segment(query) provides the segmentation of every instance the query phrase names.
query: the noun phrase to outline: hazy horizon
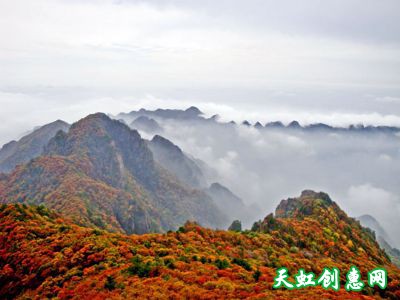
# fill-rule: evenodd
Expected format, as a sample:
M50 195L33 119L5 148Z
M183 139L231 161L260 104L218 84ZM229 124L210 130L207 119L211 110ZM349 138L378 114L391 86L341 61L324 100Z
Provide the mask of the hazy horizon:
M322 122L338 125L357 123L380 125L400 125L400 2L395 0L375 1L323 1L313 0L297 3L286 1L197 1L81 1L49 0L0 2L0 105L0 145L36 126L61 118L71 123L96 110L114 114L140 108L180 108L195 105L209 114L217 113L228 119L248 119L252 121L297 120L305 123Z

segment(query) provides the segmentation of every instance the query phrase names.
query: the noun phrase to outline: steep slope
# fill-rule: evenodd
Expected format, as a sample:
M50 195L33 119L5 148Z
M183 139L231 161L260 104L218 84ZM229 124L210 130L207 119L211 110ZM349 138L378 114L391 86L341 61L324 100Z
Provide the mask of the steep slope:
M380 224L373 216L369 215L363 215L357 218L364 227L367 227L371 229L375 232L376 236L379 237L383 238L385 240L390 243L392 242L389 236L382 226Z
M213 199L216 206L228 216L230 222L238 218L247 224L253 221L256 214L257 207L251 206L246 206L243 201L226 187L216 182L207 187L207 178L205 174L207 166L203 166L201 161L193 159L186 154L177 146L167 139L159 135L155 135L148 145L152 151L155 159L158 162L181 181L193 188L202 189Z
M217 299L374 299L388 298L395 299L400 298L399 270L386 259L384 253L372 242L366 251L358 254L358 260L349 261L348 256L354 257L340 237L334 246L343 249L343 253L333 259L324 252L325 244L324 224L318 222L309 229L310 221L304 219L304 224L294 220L286 219L293 227L280 227L270 232L250 231L245 232L217 231L203 228L190 222L176 232L126 236L77 226L43 207L32 207L17 204L0 206L0 298L37 299L49 298L66 299ZM293 276L300 268L320 274L324 267L338 267L342 275L340 291L325 290L321 287L312 287L298 290L272 289L276 270L285 266ZM388 269L388 287L384 290L365 287L363 292L346 292L344 288L344 276L352 264L359 267L365 281L366 271L378 266ZM300 233L304 239L311 239L310 233L314 235L311 247L306 242L296 251L290 246L291 240L295 241ZM359 228L355 227L354 231L358 232ZM306 228L310 231L305 235Z
M93 114L72 125L68 133L59 132L45 148L44 155L18 168L9 175L2 178L0 182L0 202L19 202L39 204L43 203L47 206L71 217L80 224L100 227L110 230L131 233L138 233L174 229L188 220L195 220L206 226L223 226L227 223L222 214L206 194L183 186L178 180L155 162L152 154L146 143L136 131L118 121L112 120L104 114Z
M375 232L376 238L379 244L386 252L390 257L393 262L394 263L398 266L400 267L400 250L391 246L392 242L390 238L386 232L376 219L370 215L363 215L357 218L363 226L367 227L371 229Z
M158 123L158 122L153 119L146 116L141 116L137 118L130 124L130 127L135 129L149 133L160 133L163 131L161 126Z
M216 182L211 184L209 188L206 190L207 194L211 196L214 200L217 206L226 213L229 217L231 221L238 219L245 223L249 223L250 221L254 221L254 217L256 214L256 209L258 208L246 206L241 198L236 195L226 187L221 184Z
M18 141L11 141L3 146L0 151L0 172L8 172L15 168L16 165L24 163L38 156L42 153L44 146L48 143L50 139L54 137L57 132L60 130L67 132L69 128L69 124L60 120L42 126L35 130L31 133L23 137Z
M362 227L359 221L349 217L339 207L327 194L307 190L302 192L301 196L297 198L290 198L286 200L282 200L276 209L274 217L271 213L264 220L256 222L253 226L253 230L273 234L277 232L283 235L285 242L283 246L294 252L300 252L309 257L320 257L326 264L335 265L340 269L349 264L360 265L366 276L367 269L371 269L375 265L385 265L390 264L390 260L388 256L379 246L372 231L368 228Z
M148 144L154 156L155 160L176 176L179 180L192 187L199 188L203 188L207 185L206 179L197 163L186 155L180 148L167 139L156 134Z

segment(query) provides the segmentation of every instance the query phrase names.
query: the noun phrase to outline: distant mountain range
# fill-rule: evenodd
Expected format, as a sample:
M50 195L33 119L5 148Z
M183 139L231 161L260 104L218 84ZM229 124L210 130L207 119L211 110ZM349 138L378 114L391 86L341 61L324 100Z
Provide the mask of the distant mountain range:
M138 111L132 111L128 113L121 113L116 116L117 119L123 119L130 124L133 121L139 117L157 118L170 119L186 120L195 119L205 119L200 115L204 114L196 107L192 106L185 110L175 109L164 109L148 110L143 108Z
M197 107L192 106L185 110L175 109L161 109L151 110L141 109L137 111L132 111L128 113L120 113L115 118L124 120L124 121L133 126L139 126L146 131L151 128L161 130L158 123L156 121L161 119L162 120L194 121L219 123L217 114L209 118L204 117L204 113L200 111ZM242 125L252 127L259 129L279 129L302 130L313 132L327 131L350 132L364 132L387 133L396 133L400 132L400 128L393 126L375 126L359 124L354 124L347 127L336 127L321 123L316 123L304 126L300 125L298 121L294 120L286 125L279 121L269 122L263 125L257 121L252 125L248 120L243 120ZM238 125L233 121L224 124L233 125ZM135 125L136 122L140 125Z
M11 141L3 145L0 151L0 172L10 172L19 164L25 163L34 158L42 154L44 148L50 140L60 130L66 132L69 130L70 125L62 120L57 121L35 128L32 132L27 134L17 141ZM128 113L120 113L115 118L135 129L151 134L157 134L162 137L163 130L162 125L156 120L172 120L184 122L187 121L210 122L226 126L238 126L234 121L226 123L220 123L216 115L210 118L205 118L203 113L196 107L192 106L185 110L173 109L162 109L150 110L142 109ZM279 130L304 130L310 132L320 132L324 131L339 132L356 132L383 133L392 134L400 132L400 128L391 126L375 126L351 125L348 127L335 127L322 123L318 123L305 126L301 126L298 121L293 121L286 126L281 122L270 122L263 125L258 121L253 125L247 121L243 121L242 125L247 126L252 126L260 130L274 129Z

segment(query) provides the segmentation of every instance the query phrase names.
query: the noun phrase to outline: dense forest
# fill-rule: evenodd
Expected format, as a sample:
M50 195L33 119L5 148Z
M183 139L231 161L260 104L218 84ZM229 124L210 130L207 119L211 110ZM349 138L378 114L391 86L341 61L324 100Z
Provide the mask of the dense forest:
M392 264L384 251L379 248L372 231L360 226L358 222L350 218L325 194L305 191L301 197L282 201L275 214L255 223L252 230L240 231L228 231L208 229L190 221L177 230L161 234L126 235L104 231L97 228L82 227L43 206L28 206L24 204L2 205L0 211L0 292L2 298L39 299L47 298L68 299L142 298L146 299L206 299L229 298L272 299L372 299L386 298L398 299L400 295L400 270ZM338 268L340 272L340 291L326 290L319 286L293 290L272 288L277 268L287 267L293 283L293 277L300 268L319 275L324 268ZM345 275L352 264L361 270L362 280L366 282L367 272L377 267L384 267L388 272L388 285L386 289L366 285L361 292L348 292L344 289Z

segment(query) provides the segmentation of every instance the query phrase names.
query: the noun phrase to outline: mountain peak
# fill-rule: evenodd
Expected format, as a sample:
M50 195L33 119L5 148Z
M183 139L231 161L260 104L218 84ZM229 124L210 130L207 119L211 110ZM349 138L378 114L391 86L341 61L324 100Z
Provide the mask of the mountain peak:
M87 119L85 120L92 119L108 119L112 120L104 113L100 112L95 112L97 113L90 114L81 120Z
M273 121L275 122L270 122L265 124L265 127L270 128L283 128L285 127L283 123L280 121Z
M263 128L262 124L258 121L257 121L254 126L256 128Z
M287 127L290 128L301 128L301 126L298 121L294 120L295 121L290 122Z
M211 184L209 188L209 192L213 194L218 194L220 199L223 196L227 196L233 199L237 202L243 203L242 202L242 200L240 199L229 190L228 188L217 182L215 182Z
M174 144L169 140L159 135L154 135L154 136L151 141L153 144L160 145L170 150L170 151L174 151L178 153L182 153L182 151L179 147Z
M131 128L133 128L150 133L161 132L162 130L161 126L154 119L147 116L140 116L134 120L130 125L131 125Z
M254 223L252 231L272 234L276 238L280 233L284 233L283 237L289 248L295 253L300 252L308 258L323 255L328 259L336 262L337 258L341 257L346 264L351 264L362 257L366 262L382 265L386 263L390 263L389 257L379 246L372 230L364 227L355 219L350 217L334 202L330 198L326 193L306 190L301 193L300 197L287 199L281 201L276 210L275 216L271 213L262 220Z
M0 150L0 172L10 172L16 165L27 162L43 153L43 149L48 142L52 138L60 131L68 131L70 125L62 120L58 120L39 127L34 130L17 141L12 141L4 145Z
M327 193L321 192L316 192L312 190L303 190L301 193L300 199L301 198L305 198L307 197L317 199L321 199L329 205L333 203L333 202Z
M175 119L180 120L195 119L193 120L205 119L200 115L204 114L196 107L192 106L185 110L179 109L165 109L159 108L155 110L148 110L143 108L138 111L132 111L129 113L121 113L117 115L117 118L122 118L129 123L138 117L143 116L154 118L157 120L162 119Z
M72 125L70 129L70 133L78 133L80 129L85 131L80 133L87 133L96 129L97 128L101 127L105 129L111 127L120 128L128 132L132 132L140 138L140 136L135 129L131 129L124 123L120 121L111 118L104 113L99 112L97 113L91 114L81 119Z
M189 112L193 114L198 115L204 114L197 108L198 107L193 106L192 106L188 108L184 111Z
M45 150L45 154L66 156L75 155L81 158L86 157L89 159L91 176L98 179L100 178L113 186L117 186L124 184L125 170L129 170L133 174L142 182L148 182L154 172L154 163L151 151L147 147L145 142L136 130L132 130L122 122L112 119L103 113L95 113L84 118L73 124L67 134L59 135L51 139Z
M310 190L303 190L300 197L294 198L289 198L285 200L282 200L276 209L275 213L276 217L282 217L280 218L291 217L301 217L314 215L316 212L316 210L325 209L332 206L335 203L330 199L329 195L323 192L317 192Z

